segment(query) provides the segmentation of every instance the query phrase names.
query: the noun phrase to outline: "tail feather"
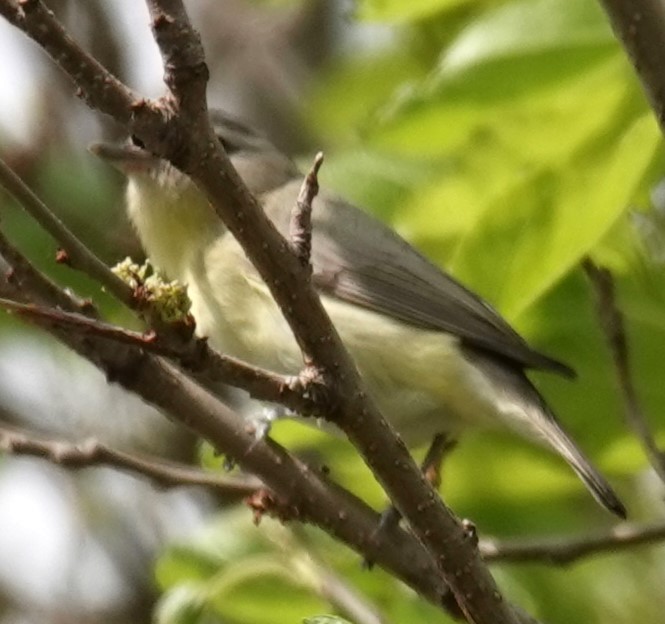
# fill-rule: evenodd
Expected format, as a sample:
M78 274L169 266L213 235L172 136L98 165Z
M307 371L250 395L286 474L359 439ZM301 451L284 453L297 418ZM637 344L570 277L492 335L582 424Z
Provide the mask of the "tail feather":
M539 393L520 368L509 365L504 361L466 349L466 356L483 372L495 388L499 415L507 426L528 437L539 439L562 456L575 472L597 501L609 511L623 519L627 516L626 508L607 481L585 456L562 427Z
M583 454L556 420L548 413L546 423L544 423L543 432L550 445L565 459L597 501L608 510L624 520L627 516L627 510L607 481L593 465Z

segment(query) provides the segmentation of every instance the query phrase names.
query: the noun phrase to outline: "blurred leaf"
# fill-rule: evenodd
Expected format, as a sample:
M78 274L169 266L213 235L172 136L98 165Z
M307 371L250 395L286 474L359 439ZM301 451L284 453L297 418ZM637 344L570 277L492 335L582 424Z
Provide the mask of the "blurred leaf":
M338 616L330 615L319 615L315 616L308 617L303 620L303 624L350 624L348 621Z
M173 545L158 559L155 569L155 576L160 586L169 587L185 581L201 581L208 578L222 567L227 562L219 554L209 547L205 547L201 545L190 545L186 547L179 545Z
M378 145L409 154L429 155L446 154L454 150L469 150L488 141L501 140L513 145L525 158L545 156L552 160L567 155L591 134L602 127L624 101L628 86L634 89L625 60L615 50L590 64L576 63L573 70L551 82L544 80L550 56L529 60L530 67L521 69L509 62L505 67L506 75L502 76L494 69L489 71L487 76L477 77L477 84L471 89L472 82L464 80L467 93L426 94L421 101L404 99L385 115L384 124L373 131L372 140ZM488 97L496 82L501 92L505 94L504 82L516 86L511 76L514 71L520 76L533 75L534 81L529 88L504 99ZM590 89L598 99L588 97Z
M208 584L209 592L209 605L223 621L244 622L251 624L272 624L275 620L275 614L279 612L281 621L294 622L301 620L305 614L318 611L326 608L326 602L317 596L311 588L298 582L296 570L291 571L285 566L282 555L271 553L272 565L268 559L261 561L238 560L222 575L216 577Z
M624 67L612 61L561 85L550 93L528 99L523 104L494 110L466 110L466 122L460 123L455 111L445 107L438 108L438 118L431 116L431 130L435 133L434 124L441 128L440 134L453 126L460 140L468 140L463 149L440 168L439 178L428 186L420 187L400 213L398 224L417 240L429 248L428 241L432 241L431 253L440 260L448 260L448 253L441 254L435 247L437 240L444 245L466 234L480 217L513 189L517 192L540 167L561 167L588 143L607 134L625 100L625 87L622 81ZM420 139L408 130L412 124L407 121L399 139L393 134L391 141L404 140L411 146ZM590 88L595 92L594 100L587 97ZM473 126L477 129L474 135L466 136ZM441 213L441 219L432 217ZM599 115L599 103L603 111Z
M396 89L402 89L405 82L415 80L423 74L423 69L417 59L405 49L397 52L391 48L382 54L374 53L370 56L345 58L330 68L313 86L309 95L310 103L305 112L307 125L326 143L335 144L357 140L359 129L365 128L371 121L377 109L383 105Z
M205 620L203 618L205 598L200 589L196 585L189 583L182 583L174 589L163 596L159 602L155 614L155 620L157 624L203 624Z
M473 22L469 26L445 52L440 62L436 79L443 83L475 67L501 61L511 62L527 56L540 57L546 53L553 62L559 54L564 51L613 47L616 45L610 26L597 3L590 0L519 0L493 10Z
M634 122L624 133L612 151L600 150L586 166L581 161L575 170L568 170L565 177L546 170L537 173L520 188L512 190L495 203L503 208L486 211L459 246L453 264L455 272L463 280L475 285L510 318L515 318L556 282L598 243L625 210L644 179L660 143L660 134L651 115L646 115ZM495 277L496 258L503 258L506 264L501 267L501 280Z
M566 133L580 134L576 126L569 131L567 122L557 124L557 117L564 118L574 104L584 106L585 115L574 114L591 126L601 111L600 122L609 114L604 105L605 98L610 97L610 108L617 103L617 96L623 93L630 70L599 9L591 0L522 0L489 12L469 25L443 53L438 65L425 80L397 90L380 115L383 124L375 127L372 136L379 144L422 154L441 154L460 146L473 135L490 131L501 136L516 132L511 123L517 124L522 143L530 142L531 148L555 150L560 138L564 146L558 151L566 153ZM575 96L583 78L593 80L595 87L588 86L584 94L599 88L600 103L593 108L594 98L579 99ZM601 83L603 71L615 72ZM601 75L596 76L592 71L599 66Z
M473 0L358 0L356 14L359 19L369 21L407 22L429 17L434 14L472 3Z
M435 101L479 103L488 104L510 101L528 94L546 89L601 62L619 52L619 48L604 17L596 4L590 0L520 0L489 12L469 25L443 53L437 67L411 98L414 105Z
M317 596L307 570L307 566L297 565L298 558L307 556L300 545L288 541L289 531L276 523L265 520L260 531L250 522L250 514L245 508L238 508L222 515L188 543L171 547L159 560L157 566L157 580L165 592L167 608L171 605L170 595L174 592L175 613L195 613L196 606L200 613L218 620L258 624L274 622L275 613L279 612L284 621L299 621L305 614L324 609L327 603ZM184 586L190 589L188 593L180 595L179 588Z
M392 220L393 214L401 208L407 199L432 173L432 165L422 158L408 157L368 150L349 150L340 155L334 155L325 161L320 177L323 186L338 191L349 201L365 208L369 208L385 220Z

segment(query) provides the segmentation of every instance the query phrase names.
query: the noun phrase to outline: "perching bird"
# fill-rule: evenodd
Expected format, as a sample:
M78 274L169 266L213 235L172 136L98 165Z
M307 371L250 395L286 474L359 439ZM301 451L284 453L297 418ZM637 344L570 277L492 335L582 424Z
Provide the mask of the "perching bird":
M312 253L313 281L331 318L354 359L368 390L386 416L408 444L424 443L442 431L452 438L472 426L503 427L551 447L567 461L598 501L610 511L623 518L627 512L609 484L572 441L524 372L528 368L548 370L573 377L571 368L532 349L492 307L425 258L390 228L332 193L320 191L313 209ZM240 247L191 180L167 162L149 153L137 141L120 146L97 144L91 150L128 175L127 202L129 216L152 263L170 277L187 285L199 336L206 336L218 350L285 374L296 374L302 368L302 355L289 328L266 287ZM221 112L213 112L212 117L219 138L243 180L281 232L288 236L290 215L303 180L293 162L257 133Z

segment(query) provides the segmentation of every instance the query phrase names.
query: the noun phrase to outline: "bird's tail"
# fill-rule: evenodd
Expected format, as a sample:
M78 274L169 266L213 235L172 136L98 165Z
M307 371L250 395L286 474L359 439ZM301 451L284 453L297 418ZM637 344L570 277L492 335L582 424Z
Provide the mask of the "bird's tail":
M597 501L608 510L623 519L628 515L625 507L607 481L579 449L545 405L546 413L538 419L537 427L548 444L565 459Z
M626 519L626 509L608 482L584 455L558 421L537 390L523 372L496 359L476 354L471 354L473 364L480 368L494 387L498 401L498 411L505 425L530 438L540 440L563 457L572 468L598 502L607 509L621 518Z

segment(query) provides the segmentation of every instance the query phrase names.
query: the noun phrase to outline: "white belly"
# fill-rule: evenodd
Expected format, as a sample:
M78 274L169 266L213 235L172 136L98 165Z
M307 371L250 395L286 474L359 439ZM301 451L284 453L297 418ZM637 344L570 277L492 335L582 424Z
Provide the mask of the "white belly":
M428 442L438 432L456 433L468 425L491 424L495 408L491 387L484 377L461 355L458 338L445 333L420 330L368 310L323 296L323 302L360 372L370 393L388 419L410 445ZM233 242L210 249L204 260L208 269L187 276L192 307L199 335L208 337L212 345L221 351L283 374L297 374L303 366L301 354L286 322L260 279L247 268L247 261ZM226 268L210 272L210 266Z

